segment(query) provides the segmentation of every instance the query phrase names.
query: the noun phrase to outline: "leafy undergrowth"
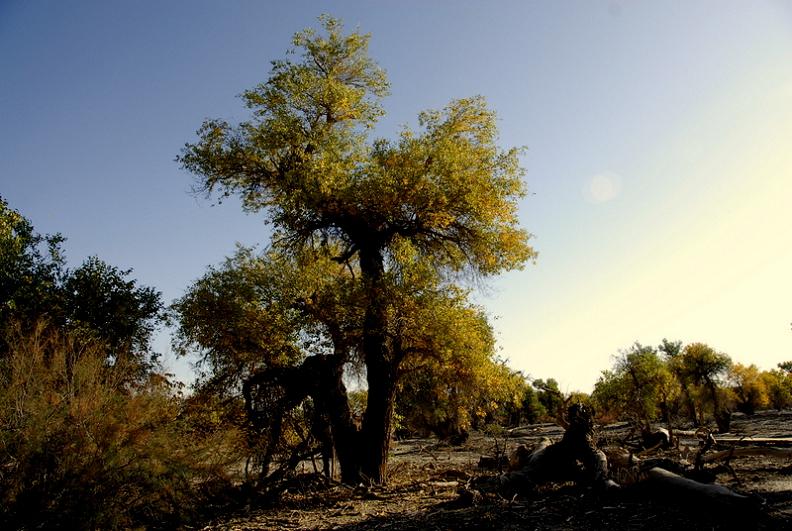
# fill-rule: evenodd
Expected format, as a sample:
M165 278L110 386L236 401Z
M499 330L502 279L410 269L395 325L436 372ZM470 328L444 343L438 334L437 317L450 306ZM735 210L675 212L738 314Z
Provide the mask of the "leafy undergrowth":
M559 435L560 428L545 425L519 429L520 436L502 439L475 433L462 447L452 447L430 439L412 439L394 444L389 486L384 488L349 487L337 484L326 485L312 473L310 464L305 464L304 473L297 477L276 507L266 509L251 507L233 517L215 521L204 528L225 530L258 529L311 529L361 531L365 530L540 529L582 530L597 529L792 529L792 466L787 462L761 457L750 457L732 462L734 476L729 470L712 468L718 482L756 499L757 509L750 512L736 512L729 507L702 507L686 503L684 498L665 499L640 484L606 495L570 483L545 486L528 496L507 499L491 494L475 500L460 493L471 479L496 476L498 471L483 471L476 467L480 456L512 448L519 444L531 444L541 437ZM770 414L740 419L735 425L735 432L778 435L788 429L789 415ZM607 429L607 437L617 439L624 430Z

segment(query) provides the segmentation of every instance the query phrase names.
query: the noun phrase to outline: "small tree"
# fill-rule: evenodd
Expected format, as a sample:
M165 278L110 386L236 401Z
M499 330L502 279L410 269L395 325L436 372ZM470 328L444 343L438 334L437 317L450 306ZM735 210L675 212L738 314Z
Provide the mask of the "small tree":
M546 418L555 419L565 414L564 407L564 394L560 391L558 382L552 378L545 380L537 379L532 382L533 387L537 390L537 399L544 409L546 414Z
M737 363L728 368L727 380L734 395L735 405L736 409L743 413L751 415L758 409L765 408L769 405L769 401L768 392L765 380L759 370L755 365L746 366Z
M776 369L771 371L765 371L761 373L761 378L767 390L769 406L775 409L785 409L792 406L792 374L781 370Z
M686 410L688 420L697 425L698 419L696 412L695 400L693 384L683 362L681 341L670 341L664 338L657 349L664 355L668 369L674 376L680 388L681 394L680 398Z
M676 386L673 376L654 348L635 343L629 350L623 352L618 356L613 371L605 371L595 386L593 397L597 403L621 417L625 417L640 425L642 429L649 429L651 422L659 418L669 423L675 398Z
M12 319L32 325L38 318L60 310L59 287L64 271L64 261L61 248L63 237L59 235L41 235L35 232L32 223L17 211L12 209L5 200L0 197L0 327L7 327ZM4 338L0 338L0 355L8 349Z
M528 423L536 423L547 415L547 411L544 406L539 400L537 390L526 381L523 390L523 395L521 407L521 416L524 421Z
M716 421L720 427L725 427L724 423L728 415L727 411L723 408L719 393L721 377L725 375L731 363L729 356L725 354L719 353L704 343L693 343L686 346L683 351L680 360L682 377L700 388L701 396L699 411L699 422L704 423L705 406L709 403Z

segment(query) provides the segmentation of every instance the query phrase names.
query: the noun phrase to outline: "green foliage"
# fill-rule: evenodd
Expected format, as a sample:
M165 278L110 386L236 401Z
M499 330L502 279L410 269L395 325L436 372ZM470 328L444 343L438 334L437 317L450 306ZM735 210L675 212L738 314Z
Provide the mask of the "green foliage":
M352 253L370 248L393 255L391 247L397 237L405 238L422 256L439 266L491 274L506 268L519 267L536 254L526 243L528 235L517 227L516 199L524 193L517 149L502 151L496 145L496 118L481 98L457 100L442 111L429 111L418 117L422 132L404 131L398 141L376 140L368 144L367 134L382 112L379 102L389 88L383 71L367 56L368 36L355 33L344 36L338 20L322 18L326 37L309 30L298 34L293 43L302 49L301 62L275 61L269 81L242 94L254 117L234 127L219 120L207 120L198 132L199 142L186 145L179 159L185 168L198 175L202 189L241 196L248 210L265 209L282 242L295 246L332 241Z
M349 391L349 403L352 415L355 420L359 422L361 421L366 409L367 401L367 391L365 390L359 389L354 391Z
M683 374L689 378L693 383L700 385L708 384L717 380L726 373L731 363L730 358L725 354L719 353L707 345L702 343L693 343L686 346L683 350L681 356L681 361L683 369Z
M34 231L32 224L18 212L10 208L6 201L0 197L0 326L5 326L13 318L26 322L32 322L37 318L59 308L60 304L58 287L63 274L64 263L61 248L63 238L59 235L40 235ZM4 349L0 343L0 352Z
M0 199L0 330L8 327L12 322L30 324L44 318L53 326L100 339L106 343L109 358L113 359L122 353L138 364L138 377L155 368L155 357L149 352L153 331L165 320L159 292L152 288L139 286L128 278L132 270L120 270L92 256L73 272L66 269L61 245L64 240L60 235L44 236L37 234L28 220ZM6 348L0 339L0 354Z
M557 380L550 378L546 380L538 379L533 381L532 385L537 391L537 397L539 402L546 412L546 419L554 419L563 414L564 404L564 395L560 390Z
M523 395L521 407L521 419L527 423L536 423L547 416L547 411L545 407L539 399L539 394L535 388L526 382L526 383L523 389Z
M258 369L270 366L294 366L310 355L335 353L358 365L362 329L360 289L348 267L340 265L320 253L307 252L303 257L287 256L272 251L256 254L252 249L240 248L238 253L197 281L172 307L178 318L177 351L185 352L198 347L208 370L201 389L228 390L232 395L241 383ZM473 420L509 415L499 410L509 407L519 410L524 382L495 359L492 330L483 311L467 302L467 292L440 284L425 266L409 263L389 273L388 304L395 346L404 358L397 407L401 427L411 432L457 434L469 428ZM348 395L353 415L362 419L367 400L359 400L360 391Z
M172 527L191 521L211 491L230 486L222 471L241 454L233 453L235 430L203 430L198 438L177 390L160 371L155 355L150 352L153 331L164 319L159 293L128 278L131 271L120 270L92 256L74 271L66 269L61 248L63 237L38 235L28 220L0 199L0 526L7 528L128 528L140 525Z
M124 351L144 352L148 350L153 333L161 318L162 305L159 293L154 288L137 286L135 280L128 280L131 270L123 271L102 261L96 257L89 257L79 268L67 274L62 286L63 296L63 307L68 324L73 328L86 328L103 340L114 353Z
M223 470L231 463L227 449L233 434L226 431L203 432L199 438L184 417L180 398L165 378L154 374L147 381L130 386L129 381L136 368L121 361L108 367L104 344L38 326L30 333L17 330L8 338L9 354L0 361L0 523L5 528L128 528L139 526L173 527L189 522L201 506L210 485L227 484Z
M680 377L694 386L698 399L699 422L703 424L706 413L709 409L716 420L721 413L723 404L720 395L721 378L725 375L731 363L730 358L725 354L719 353L704 343L693 343L686 346L681 353L679 361L680 365Z
M170 307L178 325L173 346L180 355L197 350L201 353L206 379L233 390L248 376L263 368L294 366L309 355L336 353L345 358L353 358L358 345L361 314L359 286L356 282L354 271L333 261L325 254L309 250L299 255L287 255L271 250L258 253L253 249L241 247L219 267L213 267Z
M766 380L755 365L746 366L736 363L729 367L727 378L733 398L735 408L739 411L748 414L752 414L758 409L764 409L768 407L769 403L768 389Z
M580 404L589 407L591 406L591 398L589 394L579 391L573 391L565 398L565 403L570 404Z
M672 374L655 349L636 343L629 349L620 353L612 371L604 371L596 384L592 397L601 415L619 418L626 418L645 426L657 419L663 417L668 421L671 405L677 391L677 386Z
M291 284L293 264L271 253L267 253L257 256L252 249L239 248L236 254L218 268L212 268L188 290L186 294L170 307L177 317L178 328L174 343L175 351L184 354L196 348L202 353L203 364L208 365L210 375L218 382L227 380L226 386L235 387L258 367L292 365L303 357L297 346L304 324L306 333L313 323L306 322L296 306L300 286Z
M632 420L643 424L662 419L672 422L682 411L693 424L703 424L713 417L716 422L724 422L729 412L735 409L747 414L769 407L780 409L792 406L792 379L785 370L761 371L754 365L733 364L727 354L719 353L704 343L694 343L683 346L681 342L672 342L664 339L657 350L636 343L630 350L621 353L612 369L603 372L595 387L592 397L601 421Z
M504 360L498 360L489 366L492 377L488 380L488 384L485 388L489 397L483 402L489 406L485 411L484 420L505 426L516 426L523 420L526 394L529 386L521 372L512 370ZM480 412L479 418L483 417Z
M423 359L420 365L413 365L401 382L396 401L396 410L402 417L402 428L405 433L424 435L432 433L442 439L460 440L471 428L494 424L505 425L518 422L523 403L525 383L521 376L490 356L484 355L477 359L461 356L446 364L437 364Z
M399 338L399 350L404 353L401 384L397 393L396 410L404 417L403 424L418 432L432 431L444 438L461 434L469 428L473 417L479 415L479 403L484 402L484 396L491 396L492 381L497 378L494 358L494 340L491 328L483 311L467 302L465 291L436 285L426 271L404 268L402 272L403 280L410 279L410 283L398 284L410 288L401 290L402 296L391 297L395 331Z
M767 391L768 399L768 406L777 409L787 409L792 407L792 375L788 372L780 370L773 370L771 371L765 371L761 373L761 378Z

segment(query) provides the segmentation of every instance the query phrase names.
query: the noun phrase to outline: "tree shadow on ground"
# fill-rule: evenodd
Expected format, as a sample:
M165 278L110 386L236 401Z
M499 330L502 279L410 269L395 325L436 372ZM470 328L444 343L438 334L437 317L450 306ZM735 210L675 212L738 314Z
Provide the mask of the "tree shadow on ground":
M542 496L525 500L486 502L476 506L463 507L457 500L437 504L421 511L370 517L364 521L333 527L334 530L351 531L384 530L401 531L475 529L498 530L522 530L526 529L569 530L615 529L620 531L636 529L678 530L719 529L763 530L792 529L792 492L777 493L756 511L737 511L724 507L705 509L688 504L681 500L662 500L646 496L653 494L644 490L631 489L606 497L575 487L566 487Z

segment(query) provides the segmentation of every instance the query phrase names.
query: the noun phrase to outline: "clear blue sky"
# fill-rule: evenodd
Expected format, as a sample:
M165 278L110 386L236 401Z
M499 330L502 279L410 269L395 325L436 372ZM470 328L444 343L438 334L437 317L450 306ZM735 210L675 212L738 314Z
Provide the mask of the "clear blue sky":
M452 98L483 94L499 114L503 146L527 145L524 161L530 194L521 205L521 218L540 254L537 264L499 278L478 299L495 315L500 345L513 366L540 378L556 377L565 389L589 389L612 355L635 340L653 344L664 338L707 342L741 362L768 368L792 356L792 100L792 2L527 2L523 1L305 2L202 1L76 2L0 0L0 193L42 232L62 232L72 265L94 254L121 268L133 267L140 282L160 288L167 302L179 296L193 280L233 251L235 243L266 243L269 234L260 217L242 214L235 200L218 206L189 194L192 179L173 160L206 116L238 121L247 117L237 94L267 78L270 60L284 57L294 31L316 24L317 15L328 12L372 35L371 53L390 75L392 90L378 135L390 136L424 109L441 107ZM171 367L187 379L186 363L169 359ZM168 351L167 333L158 339L159 350Z

